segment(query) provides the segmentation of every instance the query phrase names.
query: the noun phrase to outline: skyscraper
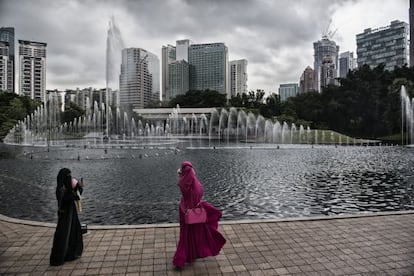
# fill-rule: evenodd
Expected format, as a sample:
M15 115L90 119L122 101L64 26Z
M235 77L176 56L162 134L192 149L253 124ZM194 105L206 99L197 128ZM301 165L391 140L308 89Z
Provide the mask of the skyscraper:
M247 60L243 59L239 60L230 61L230 97L235 96L238 94L246 94L247 92L247 81L248 77L247 70Z
M10 92L16 92L15 85L15 42L14 27L0 27L0 42L4 42L1 47L2 48L0 56L1 61L3 64L3 68L1 73L0 71L0 77L3 81L3 84L0 84L0 89L9 91ZM6 55L6 51L7 51L7 58ZM9 48L7 50L5 48Z
M216 91L220 93L226 94L227 98L230 98L229 87L228 53L228 50L224 43L211 43L209 44L194 44L189 46L188 56L190 67L190 90L207 90L207 89Z
M187 39L183 40L177 40L175 47L170 45L162 47L162 73L163 79L162 90L162 100L168 101L172 98L185 93L189 90L213 90L225 94L227 98L230 98L230 84L228 62L228 51L224 43L196 44L191 44L190 40ZM186 76L187 64L189 76ZM182 75L182 80L176 79ZM168 79L174 76L174 80ZM176 70L173 72L168 72L171 70ZM189 81L188 85L184 82Z
M189 91L189 65L187 61L183 60L178 60L169 64L169 98L173 98L179 95L184 94Z
M352 70L356 68L356 61L354 57L353 56L353 52L346 51L348 52L341 53L339 59L339 77L342 78L346 78L349 71L350 70Z
M127 48L122 50L122 59L120 81L119 101L121 106L133 108L144 108L148 106L150 102L159 100L160 93L159 80L159 59L155 54L140 48Z
M337 70L335 65L331 56L327 56L322 59L322 64L320 67L320 76L319 74L320 80L320 85L321 87L325 87L329 85L336 85L337 83L336 77L337 73Z
M46 86L46 48L47 44L42 42L38 42L23 40L19 40L19 44L20 84L20 94L28 96L32 99L36 99L45 102L46 100L45 90Z
M314 70L309 66L307 66L302 74L300 78L300 84L299 89L300 87L300 93L305 93L316 90L315 87L316 87L315 82L315 77Z
M332 62L334 69L334 74L333 78L337 78L338 60L339 48L334 41L328 39L327 35L323 35L321 40L313 43L314 47L314 70L315 74L316 90L320 92L322 87L325 86L321 82L321 69L323 65L324 59L326 62L326 58L330 58Z
M168 101L172 98L178 95L186 93L189 89L189 84L184 83L185 81L189 82L189 76L183 75L182 74L187 70L185 64L186 62L188 66L188 49L192 42L188 39L182 40L176 40L176 46L168 45L162 47L162 101ZM170 75L174 76L175 78L172 82L168 79ZM180 81L176 78L181 74L184 79ZM170 67L178 71L170 73L169 70ZM176 61L185 61L184 63L180 62L176 64ZM172 85L175 87L173 88L169 87ZM175 63L171 66L169 65ZM174 91L170 90L173 89Z
M408 63L408 24L395 19L389 26L379 28L372 30L371 28L365 29L363 33L357 34L356 38L357 42L357 58L358 68L365 64L374 67L380 64L384 64L386 70L393 70L395 66L402 66Z
M176 47L175 47L171 45L167 45L162 47L162 101L169 101L171 98L169 87L169 64L175 61L176 59Z
M9 50L9 46L8 42L4 42L0 41L0 90L5 91L12 92L13 90L12 66L12 63L10 59Z
M286 101L288 97L294 97L298 95L299 93L299 87L297 83L288 83L286 84L280 84L279 91L279 95L281 103L282 102Z
M188 62L188 48L190 47L191 43L192 42L188 39L183 39L185 40L177 40L176 43L176 60L183 60Z

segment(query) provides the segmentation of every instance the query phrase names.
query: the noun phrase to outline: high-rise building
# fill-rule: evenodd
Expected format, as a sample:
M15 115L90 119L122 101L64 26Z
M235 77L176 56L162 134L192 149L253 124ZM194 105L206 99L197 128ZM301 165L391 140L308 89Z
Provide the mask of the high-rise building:
M209 44L193 44L188 47L188 58L190 66L190 90L213 90L225 94L230 99L229 86L228 52L228 50L224 43L211 43Z
M414 25L413 27L414 21L414 0L410 0L409 15L410 36L410 45L409 49L410 49L409 53L410 57L410 65L411 67L414 66Z
M316 86L316 90L320 92L323 85L320 78L321 74L321 67L322 69L324 59L330 58L335 69L335 75L332 77L337 78L338 60L339 48L334 41L330 40L325 34L321 40L313 43L314 47L314 69Z
M353 55L353 52L346 51L348 52L341 53L339 57L339 77L342 78L346 78L349 71L355 69L356 67L356 60Z
M299 87L297 83L289 83L287 84L280 84L279 91L279 95L281 103L282 102L286 101L288 97L294 97L298 95L299 93Z
M0 78L4 81L0 85L0 89L9 91L10 92L16 92L15 85L15 42L14 27L0 27L0 42L3 42L1 48L2 48L0 56L0 59L2 59L3 66L3 70L0 74ZM8 52L6 58L5 52ZM6 50L5 48L9 48ZM7 61L7 63L3 63Z
M159 59L155 54L140 48L127 48L122 50L122 59L120 79L119 101L121 106L132 108L144 108L148 106L150 102L158 101L160 96L159 77Z
M336 78L337 74L337 70L332 58L333 57L327 56L322 60L322 65L320 68L320 77L319 75L320 83L321 87L325 87L329 85L336 85L338 84Z
M184 84L183 81L189 81L189 76L183 76L183 80L179 81L176 79L173 80L173 84L170 83L169 76L170 76L169 69L169 65L178 61L184 61L188 63L188 49L192 42L188 39L182 40L176 40L176 46L168 45L162 47L162 101L168 101L172 98L184 93L188 91L189 84ZM180 70L172 73L175 77L179 76L182 69L187 70L181 67L184 63L175 64L171 67ZM174 91L171 91L170 85L174 85ZM182 86L176 86L181 82Z
M192 43L189 39L185 39L183 40L177 40L176 43L176 60L183 60L188 62L188 49Z
M317 90L316 89L315 81L315 77L314 70L309 66L307 66L302 74L300 78L300 83L299 85L300 93L305 93L309 92Z
M357 44L357 58L358 68L365 64L374 67L380 64L385 64L385 70L393 70L395 66L403 66L408 63L408 24L395 19L389 26L379 28L372 30L371 28L365 29L363 33L357 34L356 38Z
M224 94L230 99L230 86L228 62L228 51L224 43L198 44L193 44L189 39L175 41L177 46L163 46L162 51L162 101L168 101L172 98L185 93L189 90L214 90ZM187 71L187 64L189 76L185 75ZM176 78L173 80L169 79L170 76ZM182 80L176 79L182 75ZM170 73L169 70L176 70Z
M169 101L171 98L169 87L169 64L175 61L176 59L176 47L175 47L171 45L167 45L162 47L162 97L162 101Z
M100 89L95 89L91 87L87 88L81 89L78 88L74 90L72 89L68 89L62 92L65 99L63 104L67 106L71 102L76 104L86 111L86 114L89 115L88 112L92 112L98 108L102 108L102 104L106 104L106 88ZM50 93L52 92L56 92L56 90L46 90ZM115 105L114 103L110 103L110 105Z
M13 90L12 68L12 63L10 59L9 52L9 46L8 42L4 42L0 41L0 90L5 91L12 92Z
M247 81L248 77L247 70L247 60L243 59L239 60L230 61L230 97L235 96L238 94L246 94L247 92Z
M168 68L169 74L169 94L170 98L173 98L179 95L185 94L185 93L189 91L189 65L187 61L183 60L178 60L169 64L169 70Z
M47 44L42 42L38 42L23 40L19 40L19 59L20 83L20 94L28 96L32 99L36 99L45 102L46 100L46 53L46 48Z

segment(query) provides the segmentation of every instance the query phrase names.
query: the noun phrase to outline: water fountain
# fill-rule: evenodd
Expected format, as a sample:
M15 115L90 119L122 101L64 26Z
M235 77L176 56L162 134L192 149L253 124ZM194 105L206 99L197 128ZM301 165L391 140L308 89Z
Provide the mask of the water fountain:
M170 114L165 119L144 121L129 115L118 108L112 114L112 107L106 108L105 104L100 105L95 102L92 109L87 111L85 115L76 119L72 122L60 125L58 115L58 104L52 100L47 107L41 106L32 114L28 116L14 127L5 138L5 143L37 146L74 144L95 146L102 145L107 147L113 144L140 144L144 141L148 143L162 140L172 142L178 139L191 139L208 140L210 144L215 141L220 145L256 143L271 144L308 144L327 143L334 143L333 132L327 141L323 130L322 138L318 138L318 132L302 126L298 127L294 124L289 125L285 122L273 121L262 116L234 108L221 108L220 110L213 108L210 114L181 114L180 107L173 108ZM102 140L102 134L106 124L110 125L110 141ZM109 110L109 123L105 122L105 110Z
M401 113L402 111L401 120L401 144L404 144L404 128L405 130L405 138L406 144L414 145L414 141L414 98L410 99L409 95L407 93L405 86L402 86L400 91L401 103Z
M106 60L106 106L110 107L111 92L113 88L118 89L119 87L119 76L121 61L121 57L122 49L125 49L124 44L121 33L115 22L114 16L109 22L109 26L107 35ZM109 138L111 135L111 122L110 117L112 114L109 107L106 111L106 134ZM119 96L115 96L116 100L115 105L117 109L117 113L120 105L119 100ZM105 115L105 109L103 113ZM118 127L118 124L115 126Z
M180 193L176 185L176 169L182 160L191 160L197 168L197 172L205 187L204 197L223 210L223 219L253 219L359 213L414 209L414 189L411 170L414 151L403 147L357 147L362 141L346 138L346 144L350 147L314 146L322 144L343 143L342 137L328 130L312 130L308 127L269 119L242 109L230 108L212 108L210 112L198 114L187 113L177 105L163 120L145 120L123 111L117 104L109 105L111 91L115 87L110 76L112 66L117 63L110 58L116 45L121 45L120 35L113 20L108 31L107 54L107 103L92 102L85 115L69 123L60 124L58 100L52 97L47 104L39 107L36 111L17 123L4 140L6 144L21 145L17 147L0 144L0 194L9 195L0 200L1 214L19 218L51 222L56 222L55 180L56 172L63 167L70 167L75 175L84 177L87 184L84 194L84 213L80 215L82 222L93 224L128 224L177 222L177 205ZM413 135L413 104L402 87L401 92L403 112L407 131L412 143ZM38 149L32 146L50 146L50 150ZM22 190L30 189L30 193L20 196Z
M332 134L330 140L324 138L326 133L322 132L322 138L318 138L318 132L293 124L289 125L285 122L272 121L261 116L232 107L228 108L214 109L208 114L183 114L179 106L173 108L169 116L163 120L153 121L155 120L145 121L122 110L119 104L119 98L116 94L119 87L119 71L121 60L121 51L124 47L122 35L113 18L111 17L107 34L106 53L106 103L100 103L94 102L90 109L86 110L86 114L69 123L59 124L59 106L56 98L51 97L46 105L40 107L32 114L16 124L5 139L5 143L38 146L68 146L98 146L111 147L111 145L148 145L152 143L176 143L178 139L191 139L208 140L208 145L217 142L219 146L235 143L239 146L244 143L285 144L304 144L333 143ZM115 90L115 100L111 98Z

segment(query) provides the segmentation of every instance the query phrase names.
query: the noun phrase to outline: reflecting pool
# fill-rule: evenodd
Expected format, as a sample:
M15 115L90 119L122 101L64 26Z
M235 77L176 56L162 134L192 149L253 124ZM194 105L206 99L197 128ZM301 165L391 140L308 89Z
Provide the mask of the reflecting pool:
M132 224L177 222L180 194L177 184L176 170L183 160L190 160L194 165L197 174L205 189L204 198L223 210L223 220L313 216L414 209L414 148L379 146L372 147L358 146L339 146L283 145L279 147L262 145L248 145L204 147L179 141L174 144L161 144L154 146L131 147L117 146L109 148L91 148L53 147L48 150L44 147L16 147L0 144L0 213L11 217L49 222L57 222L55 195L56 177L60 168L67 167L72 170L72 175L77 178L83 177L85 185L83 200L83 212L80 216L82 222L93 224Z

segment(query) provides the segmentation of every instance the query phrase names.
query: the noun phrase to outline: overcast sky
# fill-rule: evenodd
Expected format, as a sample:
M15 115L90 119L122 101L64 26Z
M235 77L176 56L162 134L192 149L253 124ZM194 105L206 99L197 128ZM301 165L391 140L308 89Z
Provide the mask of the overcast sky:
M307 65L313 66L313 42L319 40L331 19L330 30L337 30L333 38L340 47L340 52L352 51L356 54L356 34L369 27L374 28L389 25L392 20L408 21L409 0L234 0L122 0L118 1L92 0L0 0L0 26L10 26L15 28L16 39L31 40L47 43L47 89L69 89L90 87L103 88L105 84L106 39L109 19L112 15L121 32L126 47L138 47L143 48L157 55L161 61L161 46L169 44L175 45L176 40L188 38L194 43L224 42L228 48L229 60L248 59L248 89L263 89L267 92L276 92L281 83L296 82Z

